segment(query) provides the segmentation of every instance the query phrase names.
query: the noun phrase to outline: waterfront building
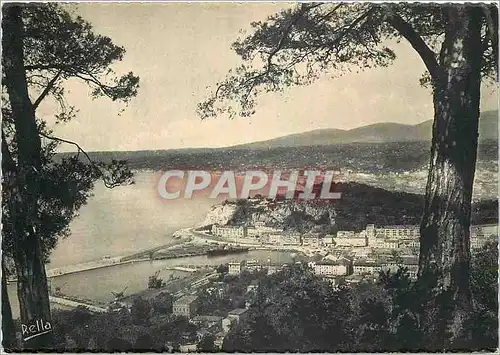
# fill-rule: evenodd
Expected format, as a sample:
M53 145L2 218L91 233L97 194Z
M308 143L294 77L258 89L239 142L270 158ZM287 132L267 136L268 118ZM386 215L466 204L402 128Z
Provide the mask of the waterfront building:
M251 236L262 236L271 233L278 233L283 232L283 229L269 226L266 226L265 222L260 221L256 221L253 226L248 226L248 235Z
M285 232L283 233L282 234L282 244L286 246L296 246L300 245L301 235L300 233L296 232Z
M283 245L283 238L282 234L269 234L266 239L267 243L274 245Z
M259 270L263 267L262 266L258 260L246 260L248 261L244 262L244 269L250 271L254 271Z
M194 316L196 312L197 308L197 296L191 295L186 295L173 302L173 313L174 315L187 317L188 319Z
M212 234L214 235L236 243L249 243L251 244L268 242L270 238L272 240L271 244L279 244L281 240L277 240L284 236L285 240L289 237L289 233L283 233L283 230L278 228L265 226L266 225L259 224L255 226L222 226L215 224L212 227ZM270 233L273 237L269 238Z
M302 245L306 246L315 247L320 247L321 242L320 241L320 236L317 234L309 233L311 234L306 234L302 236Z
M344 260L333 261L329 260L325 260L318 262L314 263L310 263L310 266L312 266L315 274L322 276L341 276L348 275L350 270L350 263Z
M239 275L241 272L243 265L243 261L232 261L228 263L228 271L229 275Z
M261 236L259 231L256 227L252 226L247 226L247 233L248 237L257 237Z
M262 234L275 233L279 233L283 232L283 229L279 228L272 227L266 226L262 226L260 227L256 227L257 234L258 233L262 235Z
M364 247L368 245L368 239L365 237L360 237L359 235L353 234L349 237L345 236L343 237L339 237L333 238L333 243L334 243L336 247Z
M286 245L290 246L293 245L297 246L300 245L300 241L301 235L300 233L292 232L281 232L279 233L272 233L268 234L265 240L266 243L269 244L278 246L282 246Z
M212 234L215 236L221 237L222 238L236 240L240 238L247 238L247 227L245 226L221 226L215 223L212 227Z

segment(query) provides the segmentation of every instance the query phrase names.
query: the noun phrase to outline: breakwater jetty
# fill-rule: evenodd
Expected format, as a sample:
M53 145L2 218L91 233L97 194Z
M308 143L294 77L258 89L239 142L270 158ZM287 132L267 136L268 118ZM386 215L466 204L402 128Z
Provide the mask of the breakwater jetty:
M123 261L120 256L114 258L110 258L94 261L72 265L69 265L57 268L49 269L46 273L48 278L50 278L80 272L112 266L129 263L133 262L138 260L129 260Z
M103 313L107 312L107 309L102 307L97 306L87 303L62 297L54 296L49 296L49 301L52 303L58 304L73 308L78 308L76 307L82 306L86 308L90 311L96 313Z

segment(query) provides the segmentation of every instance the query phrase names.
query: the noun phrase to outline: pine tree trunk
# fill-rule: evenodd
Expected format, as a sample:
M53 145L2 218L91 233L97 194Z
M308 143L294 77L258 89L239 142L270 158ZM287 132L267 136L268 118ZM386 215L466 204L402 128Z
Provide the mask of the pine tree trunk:
M16 339L13 319L11 307L7 290L7 276L6 269L4 263L3 256L2 258L2 292L1 296L2 300L2 345L5 349L13 351L16 346Z
M18 280L18 294L20 306L21 323L27 325L33 324L37 321L51 322L50 308L46 275L42 257L40 240L36 233L35 222L38 216L37 206L39 193L38 175L41 170L41 144L36 123L34 109L29 97L24 67L22 10L20 6L15 4L7 4L2 7L3 13L2 27L3 31L2 45L3 52L4 78L14 120L17 148L17 170L15 188L11 196L11 211L14 240L14 249L13 256L15 261ZM47 333L25 342L24 347L28 349L50 348L52 341L52 333Z
M439 293L446 292L450 295L452 308L450 319L452 326L451 332L455 333L472 304L469 280L470 248L469 244L470 232L471 202L477 152L481 76L480 72L481 56L481 12L477 6L453 4L444 9L446 28L445 38L440 52L438 76L434 82L434 106L435 110L430 167L426 189L425 208L420 230L421 234L421 241L419 267L419 282L430 276L436 283L432 291Z

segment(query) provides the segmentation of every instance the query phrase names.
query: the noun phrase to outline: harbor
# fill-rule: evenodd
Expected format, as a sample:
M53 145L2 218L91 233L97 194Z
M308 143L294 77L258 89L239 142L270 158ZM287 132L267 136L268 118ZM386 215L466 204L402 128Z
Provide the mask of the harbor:
M186 287L197 288L215 276L214 271L219 265L237 261L247 260L263 263L289 263L297 253L308 254L305 248L241 243L236 243L193 228L185 228L177 231L169 237L170 243L156 246L119 256L105 256L97 260L47 269L47 276L50 280L51 290L51 303L56 307L75 308L79 306L87 307L92 312L102 313L115 301L117 290L127 290L123 297L124 303L140 296L149 297L163 291L171 292L174 296L183 294ZM167 284L159 290L148 289L147 279L156 272ZM9 292L15 300L15 279L10 279ZM99 284L91 288L85 286L90 282Z

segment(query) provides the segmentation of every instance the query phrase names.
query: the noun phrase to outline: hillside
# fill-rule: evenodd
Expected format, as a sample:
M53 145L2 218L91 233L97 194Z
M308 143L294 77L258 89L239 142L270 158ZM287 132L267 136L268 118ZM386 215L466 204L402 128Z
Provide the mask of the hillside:
M395 123L378 123L349 130L331 129L322 129L279 137L274 139L246 144L238 145L230 148L241 149L270 149L280 147L289 147L354 143L360 142L367 143L413 142L414 141L430 141L432 136L432 119L416 125L410 125ZM481 114L479 129L479 138L481 141L494 139L498 139L498 110L493 111L487 111Z

